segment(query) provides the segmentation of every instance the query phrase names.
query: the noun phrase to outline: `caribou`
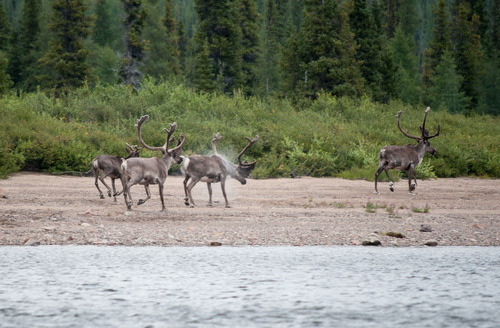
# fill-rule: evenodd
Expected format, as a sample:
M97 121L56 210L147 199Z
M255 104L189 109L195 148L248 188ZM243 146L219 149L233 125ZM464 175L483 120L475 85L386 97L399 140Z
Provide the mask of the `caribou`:
M177 123L170 124L170 129L163 128L167 134L166 143L160 147L153 147L146 144L142 138L141 133L141 126L150 117L144 114L137 122L136 126L139 142L147 149L153 151L161 151L163 155L161 159L156 157L148 158L132 158L128 159L122 163L122 169L124 173L122 177L122 183L124 187L124 193L125 202L127 206L127 210L131 210L133 202L130 189L133 185L138 184L144 185L147 197L138 201L137 205L143 204L151 198L149 185L158 184L162 207L161 212L165 211L165 206L163 193L164 185L166 179L171 165L175 164L179 164L183 161L181 156L182 150L181 148L185 141L184 133L180 135L177 145L173 148L169 150L169 145L176 140L173 135L177 127Z
M115 183L115 179L121 179L123 173L121 167L122 162L127 159L140 156L139 151L143 148L136 145L132 146L126 143L128 155L127 157L123 158L119 156L104 155L99 155L95 157L92 161L92 168L94 172L95 180L95 185L99 193L100 198L103 199L106 198L99 187L99 179L104 186L105 186L108 191L108 195L109 197L113 196L116 203L116 196L120 195L124 191L116 192ZM105 178L109 176L112 181L112 189L105 183Z
M430 110L430 107L426 107L425 114L422 126L420 128L421 136L419 137L408 134L401 128L400 119L402 112L400 110L396 116L399 130L407 137L418 141L418 145L409 144L402 146L393 145L382 148L380 152L379 167L375 174L375 189L374 193L378 194L377 183L379 174L384 170L390 182L389 188L393 192L394 190L394 183L391 178L388 171L390 169L404 170L408 171L408 177L409 193L413 195L417 184L415 167L420 164L426 152L433 155L436 153L436 149L430 145L429 140L430 139L438 136L440 132L440 124L437 125L437 132L433 135L429 135L429 134L425 127L427 116ZM412 178L414 179L414 183L412 185Z
M226 208L230 208L225 189L225 184L227 177L232 177L242 184L246 184L246 179L254 169L256 164L255 159L251 164L246 161L242 162L241 158L244 152L258 140L259 136L257 134L253 140L246 136L248 143L239 154L237 158L238 165L232 163L218 154L216 147L217 142L222 139L219 133L215 133L212 142L212 146L214 154L212 156L196 155L192 155L184 159L183 163L183 167L185 174L185 178L183 182L185 194L185 205L193 207L196 206L193 200L191 191L196 184L201 181L207 183L209 198L208 206L213 206L212 199L212 189L211 184L220 182Z

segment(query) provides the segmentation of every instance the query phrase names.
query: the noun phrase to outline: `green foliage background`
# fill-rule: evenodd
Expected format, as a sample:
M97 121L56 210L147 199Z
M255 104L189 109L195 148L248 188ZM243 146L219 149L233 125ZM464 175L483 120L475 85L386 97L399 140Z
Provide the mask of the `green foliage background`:
M238 153L246 144L245 136L252 137L257 133L261 139L243 157L257 160L257 166L253 174L254 178L286 177L303 175L318 176L334 176L356 179L360 178L372 180L378 164L379 149L388 144L402 145L413 141L403 136L398 129L395 114L402 109L401 125L411 134L417 134L423 118L425 106L407 107L399 102L380 104L372 102L367 98L356 99L340 98L320 93L314 101L307 102L298 107L285 99L248 97L236 92L234 96L211 94L198 94L179 84L167 82L157 84L150 80L145 80L139 92L135 93L124 85L84 87L61 98L50 97L41 92L0 97L0 176L4 178L20 170L52 172L85 172L90 169L92 158L101 153L125 156L125 143L138 144L134 125L140 116L149 113L150 119L143 127L143 137L148 144L155 146L165 143L164 127L176 120L179 132L187 135L183 150L184 154L211 154L211 140L214 133L220 132L223 138L218 145L218 151L234 162ZM418 178L471 176L500 178L500 118L492 116L465 116L438 110L431 110L426 125L432 134L439 122L441 129L441 135L431 141L438 152L436 156L427 155L419 167ZM160 156L150 151L143 151L143 157Z

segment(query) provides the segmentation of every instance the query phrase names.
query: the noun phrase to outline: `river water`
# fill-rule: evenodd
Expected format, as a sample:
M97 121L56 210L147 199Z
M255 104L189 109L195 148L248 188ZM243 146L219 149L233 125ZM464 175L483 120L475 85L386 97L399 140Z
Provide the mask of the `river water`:
M454 327L500 327L500 248L472 247L397 248L349 247L104 247L94 246L48 246L28 247L4 246L0 249L0 327Z

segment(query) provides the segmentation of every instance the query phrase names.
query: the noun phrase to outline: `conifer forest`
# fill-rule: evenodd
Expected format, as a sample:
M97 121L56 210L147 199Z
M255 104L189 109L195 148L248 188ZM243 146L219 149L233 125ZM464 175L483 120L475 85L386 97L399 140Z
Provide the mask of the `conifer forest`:
M438 156L424 160L420 173L429 177L474 175L500 177L499 141L500 89L500 0L71 0L0 0L0 112L4 119L0 128L0 177L23 169L48 171L83 170L97 153L123 153L123 143L134 141L134 121L143 114L150 114L158 128L176 120L187 136L185 151L192 153L209 149L212 133L221 132L230 151L236 152L246 137L259 133L263 138L248 155L261 161L254 174L258 177L273 177L297 174L328 176L349 172L371 179L376 169L378 152L383 145L409 142L398 132L394 115L400 110L406 111L401 118L408 130L417 130L426 107L431 107L428 125L432 131L439 122L442 127L441 135L435 140ZM59 137L60 143L45 141Z

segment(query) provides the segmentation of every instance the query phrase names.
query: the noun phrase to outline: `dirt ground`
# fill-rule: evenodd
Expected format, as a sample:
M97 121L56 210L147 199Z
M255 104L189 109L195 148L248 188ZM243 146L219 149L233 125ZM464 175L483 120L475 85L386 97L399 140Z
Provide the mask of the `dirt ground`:
M245 186L231 179L227 184L228 197L232 208L225 208L219 184L213 184L215 206L207 208L208 196L206 184L200 182L192 191L198 208L185 207L182 177L168 176L165 190L167 211L162 213L157 186L151 186L152 198L142 206L134 206L132 211L127 211L122 194L115 203L112 198L99 199L93 177L58 176L32 173L20 173L0 182L0 245L90 244L95 245L128 245L132 246L159 245L203 246L209 245L361 245L369 238L377 238L383 246L421 246L432 240L440 246L463 245L500 246L500 180L492 180L461 178L418 181L416 195L408 195L406 181L395 182L396 191L390 192L387 182L379 183L379 195L374 194L373 182L347 180L332 178L312 178L249 180ZM143 186L134 186L131 191L135 201L145 196ZM433 231L422 231L422 225ZM121 183L117 180L117 188L121 191Z

